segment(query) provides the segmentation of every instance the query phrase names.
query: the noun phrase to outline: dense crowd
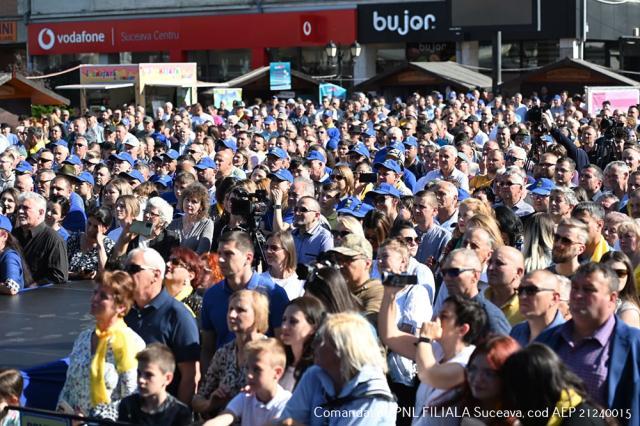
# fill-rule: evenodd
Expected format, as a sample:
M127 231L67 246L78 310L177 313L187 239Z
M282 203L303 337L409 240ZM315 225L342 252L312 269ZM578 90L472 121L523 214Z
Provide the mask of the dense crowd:
M606 101L598 114L588 114L581 94L496 96L475 89L465 93L419 93L391 100L356 92L349 100L257 99L250 105L175 107L169 102L148 116L143 106L104 107L77 115L58 108L40 118L21 118L18 127L0 126L0 293L20 296L21 290L48 284L74 286L74 280L96 280L90 308L97 327L82 332L75 341L57 409L66 413L152 425L180 425L206 421L205 425L358 425L561 425L640 424L640 159L638 107L615 111ZM0 372L0 400L15 404L22 382L11 369ZM13 425L18 416L8 413L2 424Z

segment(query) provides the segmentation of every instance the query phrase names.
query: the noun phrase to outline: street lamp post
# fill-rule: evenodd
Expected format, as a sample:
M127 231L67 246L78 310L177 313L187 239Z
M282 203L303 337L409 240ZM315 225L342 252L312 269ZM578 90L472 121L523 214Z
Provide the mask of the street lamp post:
M342 70L343 62L345 55L345 51L338 46L331 40L325 47L325 52L329 59L330 65L335 59L337 62L337 74L336 78L342 86ZM360 56L362 49L360 44L356 41L349 47L350 56L349 60L353 66L356 58Z

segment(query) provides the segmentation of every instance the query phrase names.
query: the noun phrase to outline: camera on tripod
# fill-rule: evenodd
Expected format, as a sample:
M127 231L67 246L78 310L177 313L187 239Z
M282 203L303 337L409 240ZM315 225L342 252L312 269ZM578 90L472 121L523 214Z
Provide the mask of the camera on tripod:
M268 198L267 190L257 190L253 193L249 193L243 189L237 189L232 194L230 201L230 212L231 214L245 218L249 224L252 224L263 217L267 210Z

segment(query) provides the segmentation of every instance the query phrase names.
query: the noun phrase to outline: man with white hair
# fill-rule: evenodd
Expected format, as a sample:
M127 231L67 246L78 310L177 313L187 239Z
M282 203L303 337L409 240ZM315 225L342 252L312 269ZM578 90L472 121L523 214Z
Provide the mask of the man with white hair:
M513 166L508 168L499 176L496 184L497 188L497 192L502 201L498 205L503 205L511 209L517 216L522 217L535 213L535 209L525 201L526 193L524 172L518 167Z
M469 183L468 176L463 173L455 167L458 156L458 151L453 145L446 145L440 148L438 156L438 169L430 171L417 182L414 189L414 193L424 189L427 183L436 180L445 180L454 183L457 187L466 191L469 191Z
M150 248L139 248L131 251L127 258L125 269L131 276L135 284L134 297L134 304L124 320L130 328L143 338L146 345L157 342L167 345L173 353L176 359L176 369L173 380L167 390L184 403L189 404L194 394L199 378L200 341L198 327L194 318L185 305L170 296L163 286L163 280L165 273L165 262L161 255L155 250Z
M62 284L68 281L68 261L66 244L56 231L46 225L44 221L47 208L46 199L40 195L32 192L28 192L20 195L17 208L17 226L13 229L12 234L18 241L23 249L24 258L28 265L36 284Z

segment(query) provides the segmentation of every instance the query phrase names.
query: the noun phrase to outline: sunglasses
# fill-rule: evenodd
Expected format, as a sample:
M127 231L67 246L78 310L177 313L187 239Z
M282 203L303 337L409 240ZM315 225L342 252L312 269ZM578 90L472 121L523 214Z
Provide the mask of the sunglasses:
M408 245L414 244L418 245L421 241L421 238L419 237L403 237L402 240L406 242L404 243L410 244Z
M334 238L340 237L341 238L345 238L348 234L349 236L350 232L345 230L341 231L337 230L332 230L331 233L332 234Z
M475 269L473 268L449 268L445 269L442 269L441 271L443 275L453 277L457 277L463 273L466 272L471 271L475 271Z
M124 270L131 275L134 275L144 270L153 270L156 268L152 268L147 266L135 264L129 264L127 265L126 265Z
M346 180L346 177L341 175L333 175L332 178L338 181Z
M181 260L181 259L176 258L172 258L168 261L170 262L172 266L177 267L181 267L187 269L189 269L186 263Z
M554 237L554 241L557 241L564 245L570 245L577 244L577 242L575 242L568 238L560 235L559 234L555 234Z
M297 213L303 213L316 212L318 211L307 209L309 208L303 207L297 207L293 210Z
M535 296L537 293L547 291L554 291L553 289L539 288L535 286L521 286L516 289L518 295L521 296L525 294L530 297Z

